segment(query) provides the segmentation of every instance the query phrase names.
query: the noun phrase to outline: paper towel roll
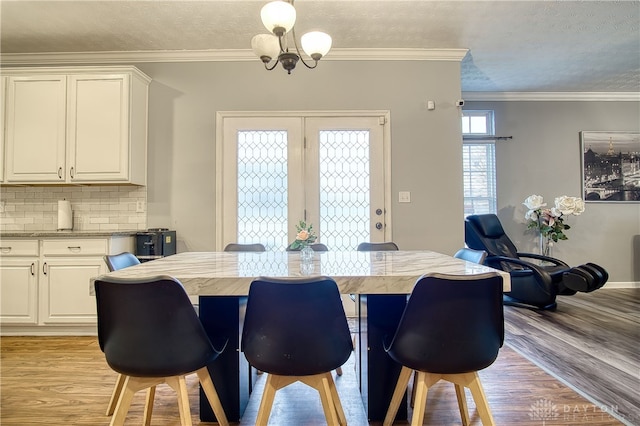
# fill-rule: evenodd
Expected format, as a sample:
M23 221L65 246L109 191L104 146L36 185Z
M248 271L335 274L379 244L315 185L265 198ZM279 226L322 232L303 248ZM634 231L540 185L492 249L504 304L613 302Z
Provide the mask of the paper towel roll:
M70 230L73 228L73 224L72 211L70 201L64 200L58 200L58 225L57 230Z

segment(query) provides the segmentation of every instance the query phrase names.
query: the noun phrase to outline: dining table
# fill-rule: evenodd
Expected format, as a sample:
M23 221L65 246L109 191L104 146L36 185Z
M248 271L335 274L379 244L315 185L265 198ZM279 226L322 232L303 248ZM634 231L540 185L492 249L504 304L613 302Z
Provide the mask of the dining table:
M124 278L141 278L160 275L168 275L180 280L188 294L197 300L200 319L214 345L227 343L224 352L208 367L229 421L239 421L246 407L257 376L241 352L241 335L247 299L251 282L259 276L278 277L329 276L335 280L341 294L354 296L356 303L355 356L356 374L365 411L370 422L383 421L401 368L384 350L384 340L393 335L401 318L407 300L417 280L424 274L435 273L459 275L474 275L495 271L503 277L503 291L510 291L510 278L508 273L433 251L423 250L401 250L397 251L340 251L316 252L312 261L301 261L300 252L278 251L254 252L183 252L109 273L105 276ZM205 395L200 391L200 417L202 421L216 421ZM406 403L402 403L396 419L407 419Z

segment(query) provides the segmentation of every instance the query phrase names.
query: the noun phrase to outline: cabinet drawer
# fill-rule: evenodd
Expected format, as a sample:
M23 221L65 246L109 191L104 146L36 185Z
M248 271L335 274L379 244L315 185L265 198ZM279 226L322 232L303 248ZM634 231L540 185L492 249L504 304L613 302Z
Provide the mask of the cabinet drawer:
M38 240L14 240L4 239L0 241L0 256L38 256Z
M58 240L43 240L43 256L72 256L103 255L107 254L107 239L84 239L80 240L76 239L62 239Z

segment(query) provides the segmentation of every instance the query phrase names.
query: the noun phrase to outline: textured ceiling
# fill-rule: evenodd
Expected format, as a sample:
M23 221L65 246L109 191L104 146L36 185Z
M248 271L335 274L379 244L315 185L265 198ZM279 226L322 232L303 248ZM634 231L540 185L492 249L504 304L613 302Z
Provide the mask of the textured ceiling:
M309 30L322 29L333 36L333 51L394 48L425 49L470 49L462 63L462 91L519 92L640 92L640 1L433 1L299 0L295 3L298 13L297 30L299 35ZM181 51L221 49L249 49L252 35L265 31L259 19L259 10L266 1L239 0L181 1L4 1L0 1L0 48L5 62L36 53L48 53Z

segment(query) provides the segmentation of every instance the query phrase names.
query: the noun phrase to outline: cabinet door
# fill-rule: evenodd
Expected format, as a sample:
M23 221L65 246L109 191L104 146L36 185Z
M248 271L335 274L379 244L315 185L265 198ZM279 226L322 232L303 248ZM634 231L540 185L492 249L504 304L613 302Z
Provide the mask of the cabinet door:
M6 94L7 82L8 78L3 76L0 81L1 86L0 89L0 143L0 183L4 182L5 172L5 135L6 129L5 122L6 124L5 115Z
M124 181L129 180L129 75L70 75L69 80L69 114L67 144L68 175L73 182Z
M65 178L66 90L66 77L59 75L40 75L36 76L8 76L6 107L6 182L63 182Z
M106 273L106 266L102 258L93 258L89 259L60 259L46 260L43 265L40 286L40 324L93 324L97 322L95 297L90 294L90 279Z
M0 259L0 322L4 324L12 324L33 325L37 323L37 312L38 296L37 292L38 274L38 261L35 259Z

